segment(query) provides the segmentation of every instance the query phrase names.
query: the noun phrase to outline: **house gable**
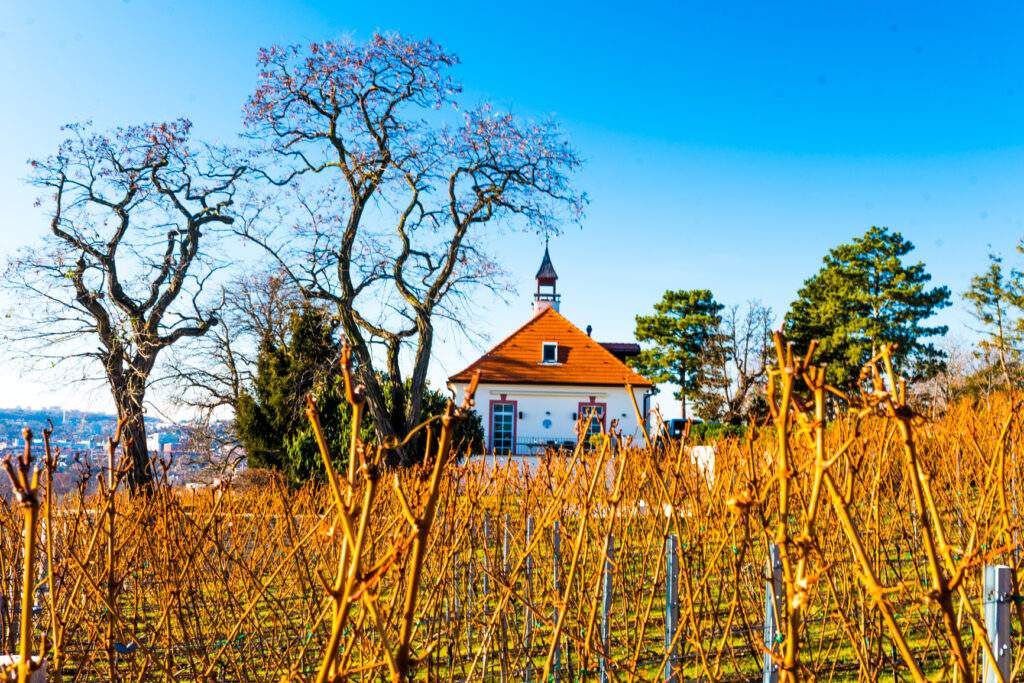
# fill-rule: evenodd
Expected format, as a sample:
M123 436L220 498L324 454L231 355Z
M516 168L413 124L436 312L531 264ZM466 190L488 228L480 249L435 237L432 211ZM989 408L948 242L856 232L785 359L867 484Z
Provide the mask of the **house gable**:
M480 371L480 381L484 383L617 386L650 387L651 383L627 366L608 350L571 323L551 306L541 310L521 327L464 370L450 377L451 382L468 382L476 371ZM557 342L557 363L543 363L543 346L545 342Z

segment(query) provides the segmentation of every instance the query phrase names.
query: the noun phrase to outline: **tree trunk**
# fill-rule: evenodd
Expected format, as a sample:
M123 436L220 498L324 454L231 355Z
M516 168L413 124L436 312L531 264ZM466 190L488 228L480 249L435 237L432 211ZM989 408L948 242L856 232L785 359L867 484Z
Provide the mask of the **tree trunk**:
M124 384L112 381L111 385L118 408L118 418L121 424L121 448L127 459L128 470L126 479L130 496L148 495L152 492L153 482L153 472L147 445L147 439L144 409L144 380L140 383L128 381ZM122 463L114 462L115 468Z
M139 412L123 416L122 437L122 443L130 465L127 475L127 482L131 496L148 495L152 492L153 482L153 473L151 460L147 447L147 439L144 415Z
M687 420L687 396L685 387L686 377L685 371L681 373L680 382L681 416L683 420Z
M422 420L423 397L427 387L427 381L426 377L431 353L433 337L433 330L428 316L422 316L418 322L419 330L418 346L411 378L411 383L405 419L405 428L407 432L415 428ZM425 442L419 438L419 445L413 453L403 454L404 464L411 465L421 460L425 451Z

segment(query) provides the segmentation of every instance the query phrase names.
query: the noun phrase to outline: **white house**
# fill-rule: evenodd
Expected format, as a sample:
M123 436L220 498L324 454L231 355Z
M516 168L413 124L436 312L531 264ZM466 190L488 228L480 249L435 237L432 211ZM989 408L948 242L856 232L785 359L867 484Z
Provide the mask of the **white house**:
M547 247L537 277L537 286L532 317L483 356L448 379L460 400L475 372L481 372L476 397L476 410L484 423L486 443L489 453L527 455L542 451L547 447L574 446L580 433L598 433L615 419L623 433L641 440L637 408L643 421L647 420L652 384L625 364L624 359L639 352L639 346L631 343L599 343L590 337L590 326L584 333L559 313L560 297L556 288L557 277Z

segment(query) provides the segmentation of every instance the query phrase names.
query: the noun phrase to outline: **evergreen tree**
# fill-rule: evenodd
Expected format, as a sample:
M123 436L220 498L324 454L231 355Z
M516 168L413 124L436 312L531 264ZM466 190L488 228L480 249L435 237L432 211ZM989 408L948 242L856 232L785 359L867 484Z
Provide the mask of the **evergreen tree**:
M305 397L311 394L316 401L322 428L337 470L346 469L351 425L351 409L344 397L344 379L340 368L336 321L324 310L308 306L292 316L286 338L282 340L266 337L261 342L257 360L257 371L251 392L243 392L239 398L235 420L237 434L247 453L250 466L281 470L292 485L323 477L324 472L318 445L305 411ZM456 423L452 444L458 449L481 452L483 442L483 425L474 412L469 418ZM423 418L444 413L448 397L428 387L423 398ZM365 412L360 431L363 440L374 439L374 424L370 415ZM412 444L414 451L422 455L424 443L422 439ZM391 402L389 391L385 397Z
M985 337L978 343L980 354L985 362L996 366L1003 384L1009 385L1019 383L1021 374L1021 345L1024 340L1024 323L1018 315L1024 304L1024 287L1021 282L1022 274L1016 270L1005 271L1000 257L989 254L989 269L971 279L971 286L963 296L971 306L971 313L982 326Z
M636 337L639 342L652 344L629 362L635 369L655 383L671 382L680 386L673 396L682 402L682 418L687 418L687 397L701 388L707 354L712 350L721 320L720 313L723 306L716 302L712 293L705 289L667 291L656 305L654 315L636 317Z
M896 343L893 359L899 373L915 378L932 377L943 365L945 355L926 339L946 334L947 326L927 326L922 324L938 310L950 304L950 293L948 287L927 288L931 278L923 263L908 264L903 260L915 247L900 234L883 227L872 227L864 235L830 250L820 271L805 282L786 317L785 333L798 349L806 349L815 338L821 343L815 360L829 364L828 380L841 389L855 389L861 367L886 343Z
M336 324L323 310L308 306L292 316L286 340L282 342L266 337L262 340L257 359L257 370L252 392L241 393L236 412L236 431L247 453L250 466L280 469L291 483L296 484L322 475L323 469L317 444L305 412L305 397L310 394L315 398L332 456L345 457L351 412L345 403L335 335Z

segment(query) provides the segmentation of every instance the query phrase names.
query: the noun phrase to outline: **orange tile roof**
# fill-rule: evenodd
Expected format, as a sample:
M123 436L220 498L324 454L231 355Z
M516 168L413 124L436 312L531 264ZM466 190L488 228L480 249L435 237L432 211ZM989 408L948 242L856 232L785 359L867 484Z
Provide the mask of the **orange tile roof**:
M468 382L476 370L481 371L480 381L484 383L563 384L578 385L623 386L628 383L636 387L649 387L652 383L636 373L601 345L571 323L553 308L548 307L536 314L525 324L468 367L449 378L454 382ZM558 364L541 364L542 342L558 342Z

